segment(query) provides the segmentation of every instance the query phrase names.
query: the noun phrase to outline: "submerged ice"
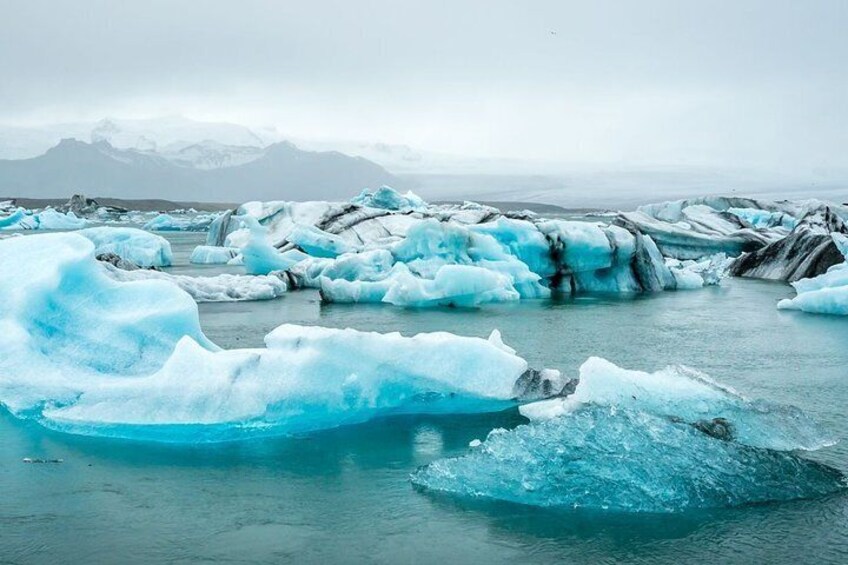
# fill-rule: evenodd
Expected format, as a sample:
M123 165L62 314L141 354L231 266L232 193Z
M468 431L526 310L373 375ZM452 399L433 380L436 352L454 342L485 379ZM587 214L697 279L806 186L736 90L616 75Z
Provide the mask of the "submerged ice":
M34 419L49 428L81 434L178 442L205 442L263 435L299 433L366 421L379 416L398 413L487 411L514 404L516 396L527 396L517 384L529 366L494 333L490 340L439 333L410 336L284 325L267 335L264 348L222 351L205 337L199 326L196 302L172 282L156 278L127 282L111 278L94 256L94 244L79 234L67 233L0 240L0 259L7 268L0 280L4 300L0 306L0 403L17 416Z
M491 498L529 505L578 507L631 512L668 512L820 496L845 487L841 473L793 454L793 450L818 448L831 443L805 415L795 408L748 400L691 370L670 368L653 374L624 370L602 359L590 359L581 369L579 382L571 396L525 405L521 410L532 422L510 430L497 429L462 457L439 460L416 471L411 480L421 488L464 496Z

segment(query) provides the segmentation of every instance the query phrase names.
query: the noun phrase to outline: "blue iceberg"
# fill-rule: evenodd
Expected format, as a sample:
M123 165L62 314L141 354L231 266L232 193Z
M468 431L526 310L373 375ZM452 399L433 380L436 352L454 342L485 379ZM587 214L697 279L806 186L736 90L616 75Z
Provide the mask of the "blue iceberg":
M169 214L161 213L145 223L142 229L150 231L183 231L204 232L208 231L210 227L220 214L215 213L205 214L199 214L192 216L183 215L176 217Z
M0 277L0 292L5 298L0 305L0 404L16 416L31 419L55 430L88 435L172 442L207 442L307 432L358 423L389 414L491 411L514 405L516 396L526 396L519 384L529 365L494 334L488 339L464 337L442 332L406 336L339 329L282 325L266 336L264 348L222 351L201 332L196 302L172 281L147 276L129 282L113 279L94 257L94 244L77 233L64 233L0 240L0 259L6 267ZM548 381L558 378L557 371L548 371Z
M31 212L23 208L18 208L8 216L0 218L0 229L7 230L77 230L90 224L86 219L77 217L73 212L62 213L50 207L39 212Z
M831 237L838 248L846 258L846 262L835 265L829 268L827 272L815 277L803 279L791 283L796 291L795 298L781 300L777 305L779 309L792 309L812 313L838 315L848 315L848 236L832 232Z
M248 270L256 275L286 269L299 287L319 288L324 299L339 302L386 302L402 306L471 305L507 300L545 298L555 293L634 293L696 288L719 283L728 266L712 259L726 246L713 240L727 233L732 241L727 247L737 253L747 246L759 247L787 232L781 228L755 230L735 215L700 204L687 205L670 203L631 215L617 215L613 224L589 221L540 219L531 214L506 212L468 201L460 205L429 205L385 187L373 193L367 190L350 202L248 202L214 220L206 244L242 248ZM702 241L704 247L669 264L650 233L662 238L668 229L672 240L679 236L692 246L691 237ZM452 275L463 272L469 281L461 286ZM261 238L254 236L257 225L265 230ZM735 204L754 202L734 199ZM678 216L688 221L670 221Z
M224 247L204 245L197 245L190 256L190 263L195 264L218 265L230 263L239 255L239 249L231 247Z
M584 363L576 390L569 397L545 400L523 406L521 412L533 420L512 430L495 430L465 456L437 461L413 473L412 482L421 488L463 496L491 498L529 505L577 507L630 512L674 512L697 508L711 508L821 496L845 488L844 477L837 471L798 456L794 450L819 448L832 443L805 414L794 408L747 400L690 369L672 368L652 374L622 369L596 357Z
M293 227L288 236L288 241L313 257L333 258L345 253L355 252L358 248L337 235L328 233L314 226L298 224Z
M287 283L276 275L246 275L222 274L214 276L198 276L176 275L155 270L140 269L124 270L107 263L103 265L110 277L118 281L126 282L148 280L162 280L172 283L186 292L197 302L227 302L268 300L280 297L287 291Z
M83 229L76 232L91 241L95 247L95 255L107 254L111 253L142 267L162 267L171 265L173 256L170 244L165 238L139 229L126 227L96 227Z
M265 275L277 271L286 271L304 259L309 258L306 254L296 249L281 253L267 241L267 229L251 217L244 217L244 223L248 226L250 237L246 245L241 248L242 261L247 273L254 275Z
M428 205L424 200L409 190L406 194L401 194L392 188L387 186L383 186L375 191L365 189L357 196L351 199L351 203L363 206L393 210L406 210L423 208Z
M734 215L747 222L754 228L766 228L781 227L788 231L793 230L799 222L799 219L784 212L763 210L755 208L741 208L729 207L726 212Z

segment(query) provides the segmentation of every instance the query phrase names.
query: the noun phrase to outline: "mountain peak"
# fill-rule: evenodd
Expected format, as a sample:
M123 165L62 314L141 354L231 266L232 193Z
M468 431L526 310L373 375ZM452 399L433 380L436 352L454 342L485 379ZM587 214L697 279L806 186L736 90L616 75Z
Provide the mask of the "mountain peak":
M0 161L0 193L33 197L57 197L80 192L112 197L172 197L184 200L233 202L254 199L270 200L289 199L338 199L366 188L385 184L402 185L401 181L373 162L333 152L320 153L303 151L290 142L279 142L265 148L202 142L169 152L123 149L104 139L89 143L67 136L41 156L19 161Z

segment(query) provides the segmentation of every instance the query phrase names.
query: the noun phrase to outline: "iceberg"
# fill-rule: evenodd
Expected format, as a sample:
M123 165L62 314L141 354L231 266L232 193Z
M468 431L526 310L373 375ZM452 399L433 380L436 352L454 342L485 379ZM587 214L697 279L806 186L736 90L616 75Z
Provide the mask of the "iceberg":
M671 367L652 373L623 369L604 359L591 357L580 368L579 382L571 395L522 406L521 413L532 420L549 419L569 414L590 405L615 409L626 408L680 421L695 426L707 425L717 420L725 421L728 433L724 438L748 446L782 451L803 450L815 450L834 444L833 440L823 435L818 425L797 408L749 400L727 387L720 385L699 371L683 366Z
M390 210L413 210L427 207L427 203L422 199L411 191L403 195L390 187L385 185L373 192L365 188L358 196L351 199L351 203L374 208L380 208Z
M320 283L322 298L327 302L383 302L399 306L414 307L450 306L455 307L475 307L485 303L518 300L520 296L513 286L510 278L505 275L486 269L469 265L442 265L431 279L420 278L411 273L404 263L398 263L386 278L375 281L349 281L344 279L334 280L321 276Z
M838 471L789 453L752 448L712 437L692 426L645 412L596 406L589 406L569 416L520 426L510 431L499 429L490 433L484 442L465 456L437 461L412 474L411 480L418 488L465 497L494 499L532 506L579 508L618 512L669 513L701 508L716 508L823 496L844 489L843 477Z
M669 214L660 214L650 207L641 207L635 212L620 213L614 220L615 224L627 227L631 226L645 235L651 237L664 256L682 260L689 259L697 260L718 253L736 256L743 252L756 250L783 236L764 230L756 230L732 214L716 211L704 205L690 205L682 208L678 215L672 215L669 221Z
M801 279L791 283L797 293L794 298L781 300L776 307L780 309L793 309L811 313L841 315L848 315L848 236L834 232L831 236L835 248L845 257L845 262L831 266L826 272L816 277Z
M0 278L0 290L5 298L0 307L0 403L17 417L31 419L51 429L77 434L170 442L211 442L262 436L302 433L356 423L391 414L490 411L514 405L526 390L528 363L503 343L496 331L488 340L439 332L409 337L352 330L282 325L266 336L264 348L223 351L205 337L199 326L196 302L169 280L147 279L128 282L112 279L94 257L94 244L76 232L0 240L0 260L7 267ZM558 371L546 372L548 380L558 378Z
M190 263L195 264L219 265L228 263L234 259L239 255L239 249L230 247L224 247L200 245L195 247L190 257Z
M19 207L8 215L0 218L0 229L20 229L19 227L22 221L26 219L26 210Z
M438 269L432 280L419 278L407 272L404 276L398 277L387 291L382 301L391 304L403 306L425 307L434 305L460 307L473 307L488 302L505 302L519 299L520 295L514 288L510 277L484 268L468 265L444 265Z
M73 212L63 213L49 207L39 212L30 212L22 208L17 208L14 212L4 218L0 218L0 229L9 230L73 230L82 228L90 224L87 220L77 217Z
M391 302L400 305L480 304L496 300L512 300L516 291L521 299L546 298L553 293L635 293L698 288L719 283L742 259L731 264L728 259L752 250L751 255L788 239L793 218L814 216L831 206L818 201L774 202L737 198L710 197L645 206L634 212L614 214L611 222L538 218L531 214L502 213L496 209L469 202L458 205L398 205L399 193L387 191L367 192L349 202L249 202L215 220L207 244L241 248L249 273L262 274L286 269L299 287L319 288L324 300L351 302ZM473 278L464 289L444 287L453 272ZM485 276L475 269L449 269L436 280L437 273L445 266L467 266L492 272ZM378 196L394 203L377 209L369 199ZM481 296L460 298L457 292L477 288ZM799 221L792 232L801 231L810 220ZM511 279L510 285L503 285L501 276ZM264 230L261 238L253 233L258 229Z
M507 277L515 291L523 298L536 298L549 296L550 292L542 283L541 276L531 271L527 265L512 255L491 235L475 231L465 226L450 222L443 222L427 218L409 229L405 238L389 248L396 261L403 263L420 278L433 279L445 265L468 265L486 269Z
M831 234L848 234L848 227L836 207L824 206L805 215L792 231L787 236L760 249L740 256L731 266L731 273L735 276L787 281L792 282L804 278L811 278L826 272L830 267L843 262L844 257Z
M98 221L118 221L128 213L128 210L120 206L106 205L100 204L97 200L85 197L83 194L74 194L65 204L57 208L58 211L66 213L71 212L79 218L94 219Z
M143 267L162 267L171 265L173 258L170 242L160 236L139 229L126 227L95 227L79 230L77 233L92 242L95 246L95 255L112 254Z
M333 258L345 253L355 252L357 248L340 237L336 235L328 233L314 226L307 226L298 224L294 226L288 236L289 242L306 253L314 257Z
M298 250L294 249L281 253L266 240L267 229L251 218L246 218L244 222L249 223L250 239L241 249L243 264L247 273L253 275L265 275L277 271L286 271L304 259L309 258L306 254Z
M786 213L782 212L763 210L755 208L740 208L728 207L727 212L743 220L755 228L769 228L780 227L790 231L797 226L799 219Z
M287 285L285 281L275 275L261 275L257 276L245 275L222 274L207 277L199 276L175 275L154 270L139 269L135 270L127 270L115 267L107 263L106 268L110 277L118 281L126 282L144 280L164 280L176 285L187 293L197 302L227 302L265 300L274 299L283 295L287 289Z
M512 430L496 429L482 442L475 441L468 455L435 461L412 474L412 483L422 489L469 497L483 497L536 506L582 508L624 512L677 512L697 508L712 508L822 496L845 488L844 476L836 470L798 456L794 449L813 449L829 443L810 420L797 409L761 402L752 402L689 369L668 369L653 374L623 370L602 359L590 359L581 369L580 380L572 394L562 399L550 399L521 407L531 421Z
M670 258L666 259L666 263L675 279L677 290L696 289L706 286L717 286L728 274L733 259L729 258L723 253L719 253L699 261L689 260L682 261Z
M324 300L339 302L382 302L412 307L441 306L473 307L484 303L550 296L550 291L541 283L541 277L512 255L489 234L473 232L464 226L427 219L409 229L406 238L385 248L343 255L332 261L310 261L301 269L295 269L306 286L319 286Z
M204 232L209 230L212 223L216 220L219 215L215 213L203 214L198 214L194 216L186 216L176 217L169 214L161 213L145 223L142 229L149 231L185 231Z

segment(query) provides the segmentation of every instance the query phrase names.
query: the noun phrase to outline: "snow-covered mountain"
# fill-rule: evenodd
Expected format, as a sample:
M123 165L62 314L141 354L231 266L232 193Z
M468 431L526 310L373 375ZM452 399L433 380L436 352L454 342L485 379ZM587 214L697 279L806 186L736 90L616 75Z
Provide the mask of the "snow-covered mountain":
M179 147L169 146L159 154L173 163L181 166L206 170L237 166L252 162L262 157L266 151L265 147L234 145L228 145L212 140L205 140L187 146Z
M309 139L285 135L273 128L252 128L233 123L196 121L184 117L175 116L149 119L129 119L105 118L95 122L78 122L29 127L0 126L0 159L24 159L40 156L64 138L94 143L105 141L115 148L130 149L159 154L183 166L193 166L205 169L240 165L259 157L262 149L272 144L287 140L294 142L302 149L319 152L336 151L370 160L397 174L472 174L537 173L546 165L518 160L492 159L455 155L423 150L406 145L381 142L332 139Z
M97 122L90 132L89 140L93 142L100 141L108 141L112 146L124 149L132 149L162 151L176 151L189 146L210 141L223 146L254 147L262 148L281 139L263 136L244 126L235 124L210 122L200 122L177 116L156 119L136 120L103 119Z
M132 120L108 118L93 122L66 123L31 127L0 126L0 159L22 159L40 156L64 138L87 142L105 141L115 148L159 152L166 154L173 154L193 145L211 142L223 146L263 148L283 139L276 131L268 129L254 130L242 125L219 122L203 122L177 116L151 119L138 119Z

